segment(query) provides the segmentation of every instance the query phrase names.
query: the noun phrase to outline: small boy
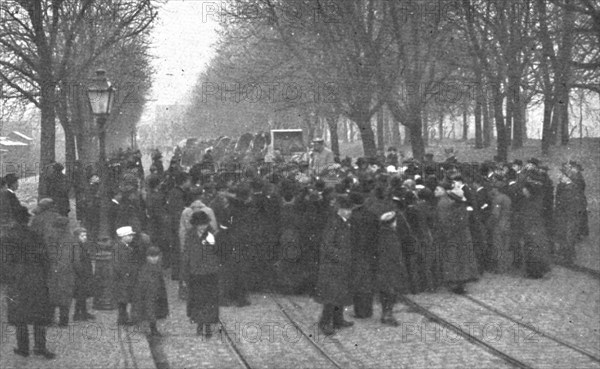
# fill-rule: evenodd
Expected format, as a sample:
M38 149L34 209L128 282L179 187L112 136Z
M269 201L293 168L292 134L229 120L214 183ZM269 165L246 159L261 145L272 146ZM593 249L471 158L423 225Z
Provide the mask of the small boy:
M146 256L146 262L139 271L132 308L132 313L135 323L140 324L145 322L149 322L150 332L150 336L161 337L161 333L157 329L157 320L166 318L168 314L168 303L165 284L160 259L160 250L157 246L152 246L147 249Z

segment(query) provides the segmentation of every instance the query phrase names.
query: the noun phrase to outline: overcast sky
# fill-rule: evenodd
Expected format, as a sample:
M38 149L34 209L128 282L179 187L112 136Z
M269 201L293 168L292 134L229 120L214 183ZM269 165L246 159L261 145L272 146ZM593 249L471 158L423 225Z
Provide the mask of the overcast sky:
M153 120L155 105L185 104L189 103L189 95L196 82L198 74L205 68L213 53L212 45L216 40L216 19L202 15L206 6L217 2L201 0L169 0L159 11L159 18L153 31L153 44L152 53L155 58L153 62L156 71L152 89L148 99L155 100L147 102L143 120Z

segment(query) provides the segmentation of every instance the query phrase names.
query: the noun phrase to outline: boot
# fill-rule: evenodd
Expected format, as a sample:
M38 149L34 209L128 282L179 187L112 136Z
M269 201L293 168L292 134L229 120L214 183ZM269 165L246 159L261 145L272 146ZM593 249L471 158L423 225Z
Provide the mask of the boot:
M49 360L53 359L57 356L54 353L49 351L46 347L46 327L34 325L34 340L35 344L34 349L34 354L39 356L43 356L45 358Z
M318 324L320 330L325 336L329 336L335 333L333 322L333 315L335 307L330 304L324 304L322 314Z
M333 324L334 328L346 328L354 326L354 322L348 321L345 320L343 316L343 308L337 306L334 308L333 319Z
M124 325L126 326L131 324L127 312L126 304L120 303L118 305L118 319L117 324L120 325Z
M394 327L398 327L399 325L398 321L397 321L393 315L391 310L387 311L384 311L382 314L381 322L386 325Z
M60 306L59 309L59 327L68 327L69 321L69 306Z
M354 313L354 317L363 319L372 317L373 313L373 307L372 309L373 301L373 294L358 294L353 297Z
M150 323L150 336L155 337L162 337L162 334L158 331L157 327L156 322L152 322L154 323Z

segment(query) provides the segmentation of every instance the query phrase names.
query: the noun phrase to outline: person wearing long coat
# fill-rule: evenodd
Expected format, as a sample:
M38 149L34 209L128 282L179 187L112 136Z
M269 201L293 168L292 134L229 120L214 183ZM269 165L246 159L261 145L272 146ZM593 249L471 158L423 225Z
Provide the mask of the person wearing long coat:
M399 324L392 314L394 304L398 296L410 292L410 287L409 276L405 265L401 242L396 225L396 217L397 213L392 211L384 214L380 217L381 226L379 227L377 241L377 258L376 285L380 295L380 300L382 307L382 313L381 322L387 325L398 326Z
M190 176L184 172L176 173L175 180L176 186L168 192L166 203L166 208L169 219L169 228L168 232L170 243L169 252L164 254L164 258L163 262L172 268L172 280L179 280L180 276L180 256L179 251L181 248L179 244L179 228L181 215L186 206L189 204L187 191L192 185Z
M34 354L43 356L48 359L53 359L56 355L46 349L46 329L52 320L53 313L49 298L48 283L48 277L50 269L48 249L41 236L32 231L24 224L17 224L9 236L2 241L6 251L5 257L8 280L8 286L6 295L8 324L16 327L17 348L13 349L15 353L25 357L29 355L29 339L28 324L33 325L34 333Z
M94 279L92 263L92 256L95 251L95 245L88 240L87 235L87 229L79 227L72 232L78 241L73 246L73 261L75 276L74 296L75 300L75 310L73 320L78 321L94 320L96 318L87 311L87 298L92 297L94 292Z
M550 270L549 259L550 246L543 217L543 193L541 185L534 183L526 182L523 187L522 191L524 196L522 207L522 215L524 234L524 255L525 269L527 277L536 279L541 278Z
M355 323L344 320L343 313L344 306L352 304L352 297L350 293L353 237L352 226L350 219L353 205L347 197L338 197L337 202L338 212L331 216L325 229L320 251L320 261L315 300L323 305L322 315L318 324L324 335L330 335L335 333L335 329L349 327Z
M115 246L115 263L114 270L115 274L114 285L114 293L118 308L118 316L117 325L130 325L132 322L127 312L127 305L132 303L135 292L135 287L137 280L137 276L140 264L140 256L138 250L133 246L134 233L132 227L127 226L117 229L118 240Z
M490 259L490 264L491 270L497 273L505 273L509 271L512 265L513 254L510 249L510 239L511 205L511 201L509 197L500 191L503 187L503 182L495 182L489 191L490 199L491 214L488 219L487 227L490 231L491 235L491 249L488 255Z
M583 205L577 186L568 176L569 172L565 170L561 171L560 181L556 188L555 213L554 217L556 222L555 226L558 244L557 256L561 257L566 263L573 263L576 257L575 246L579 230L579 211Z
M279 251L275 267L278 283L277 287L285 292L292 293L300 293L307 287L308 275L308 269L304 259L307 255L308 250L302 249L301 234L301 213L298 204L297 198L291 188L284 188L282 196L282 201L280 213L281 225L279 244Z
M50 254L50 273L48 281L48 285L51 305L59 308L59 327L68 327L70 307L72 302L75 285L75 276L73 255L72 253L73 247L77 242L70 232L69 227L69 221L67 217L59 216L52 224L52 228L48 237L48 246Z
M354 313L355 317L360 318L368 318L372 316L373 312L373 301L375 286L375 274L377 258L377 250L374 241L377 237L378 227L378 216L370 211L363 203L364 199L360 193L351 193L350 196L356 206L352 212L350 221L352 225L353 238L354 242L352 245L352 289Z
M132 319L134 323L140 324L145 322L149 324L150 331L150 335L155 336L162 336L157 328L157 320L166 318L169 313L167 294L166 287L162 272L162 267L160 264L160 249L155 246L151 246L146 251L146 261L139 271L132 306Z
M464 293L464 286L467 282L476 280L478 276L478 270L472 243L471 239L469 219L466 207L466 203L460 193L460 190L455 188L450 192L442 185L438 185L435 191L435 195L438 199L437 208L437 225L436 240L440 245L442 277L444 282L456 293Z
M53 225L61 216L56 210L54 199L46 198L42 198L32 212L33 216L30 221L29 225L31 230L42 236L47 245L51 241L50 237L53 233L52 232L54 227Z
M164 256L168 253L170 239L169 238L169 221L166 209L166 200L164 195L159 189L161 177L156 175L151 175L147 182L148 190L146 201L146 209L148 217L148 230L152 243L160 249ZM164 263L162 267L168 267Z
M197 334L208 338L212 336L212 329L211 325L219 323L219 277L220 261L218 249L214 236L209 230L210 217L204 212L198 211L192 215L191 223L195 228L189 231L186 239L185 252L182 259L182 278L188 290L187 315L197 326Z

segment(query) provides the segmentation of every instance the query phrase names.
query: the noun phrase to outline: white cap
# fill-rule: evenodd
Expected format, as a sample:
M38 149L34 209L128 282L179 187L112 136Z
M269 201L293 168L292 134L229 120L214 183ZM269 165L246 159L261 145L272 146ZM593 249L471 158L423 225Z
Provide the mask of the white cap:
M392 221L396 218L396 213L395 211L391 211L383 214L380 219L384 223Z
M116 231L118 237L124 237L126 236L135 234L135 232L133 232L133 230L131 226L126 226L124 227L118 228Z

